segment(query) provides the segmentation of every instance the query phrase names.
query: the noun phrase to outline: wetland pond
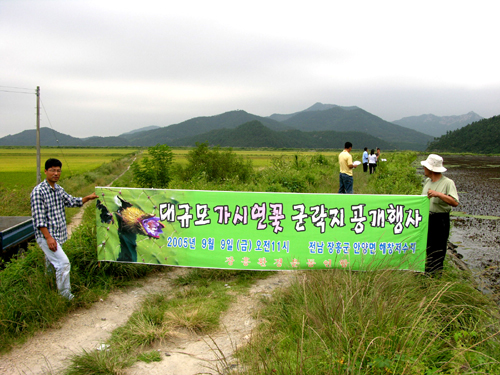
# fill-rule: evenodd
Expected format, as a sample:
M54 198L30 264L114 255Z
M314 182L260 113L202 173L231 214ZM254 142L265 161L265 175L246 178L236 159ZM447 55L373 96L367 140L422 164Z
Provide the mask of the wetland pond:
M448 170L444 175L454 180L458 191L460 203L452 212L452 227L449 241L457 246L456 251L463 256L463 260L481 283L481 289L486 292L493 293L496 300L500 301L500 178L500 156L460 155L443 155L444 165Z

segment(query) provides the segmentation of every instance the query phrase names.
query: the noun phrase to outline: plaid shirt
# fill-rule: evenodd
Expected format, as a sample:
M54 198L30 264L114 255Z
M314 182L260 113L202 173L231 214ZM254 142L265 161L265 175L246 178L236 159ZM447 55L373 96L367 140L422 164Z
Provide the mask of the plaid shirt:
M82 198L76 198L66 193L64 189L56 183L53 189L48 182L45 180L34 188L31 194L31 206L33 222L36 238L45 238L39 228L46 227L53 238L60 244L64 243L67 239L67 233L65 207L82 207Z

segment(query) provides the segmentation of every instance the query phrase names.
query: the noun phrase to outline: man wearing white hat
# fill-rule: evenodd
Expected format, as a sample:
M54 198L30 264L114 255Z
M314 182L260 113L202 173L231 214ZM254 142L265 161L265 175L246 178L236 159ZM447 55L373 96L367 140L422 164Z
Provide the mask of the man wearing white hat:
M443 268L450 228L450 216L451 208L458 206L459 200L457 190L454 181L442 175L447 169L443 167L443 158L435 154L430 154L426 160L420 163L424 168L424 173L427 178L424 183L422 195L426 195L430 200L430 209L428 233L427 246L427 254L425 272L431 275L441 271Z

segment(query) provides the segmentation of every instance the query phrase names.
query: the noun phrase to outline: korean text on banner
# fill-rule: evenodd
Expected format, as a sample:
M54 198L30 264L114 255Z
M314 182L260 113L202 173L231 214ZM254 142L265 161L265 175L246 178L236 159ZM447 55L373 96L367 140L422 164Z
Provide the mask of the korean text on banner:
M98 187L95 192L99 195L96 213L98 253L98 260L209 268L253 270L277 270L347 268L354 270L391 269L424 271L429 209L427 196L272 193L142 189Z

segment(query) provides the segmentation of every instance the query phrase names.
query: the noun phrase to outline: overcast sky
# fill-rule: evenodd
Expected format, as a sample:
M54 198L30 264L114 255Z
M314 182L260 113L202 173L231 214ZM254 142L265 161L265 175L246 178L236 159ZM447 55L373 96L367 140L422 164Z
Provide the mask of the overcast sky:
M166 126L200 116L211 116L238 109L260 116L301 111L317 102L347 106L355 105L388 121L429 113L439 116L459 115L473 111L486 118L500 114L500 82L498 36L498 17L500 6L491 0L459 1L390 1L384 0L302 1L170 1L0 0L0 137L36 127L36 86L40 86L42 104L41 125L77 137L116 135L150 125Z

